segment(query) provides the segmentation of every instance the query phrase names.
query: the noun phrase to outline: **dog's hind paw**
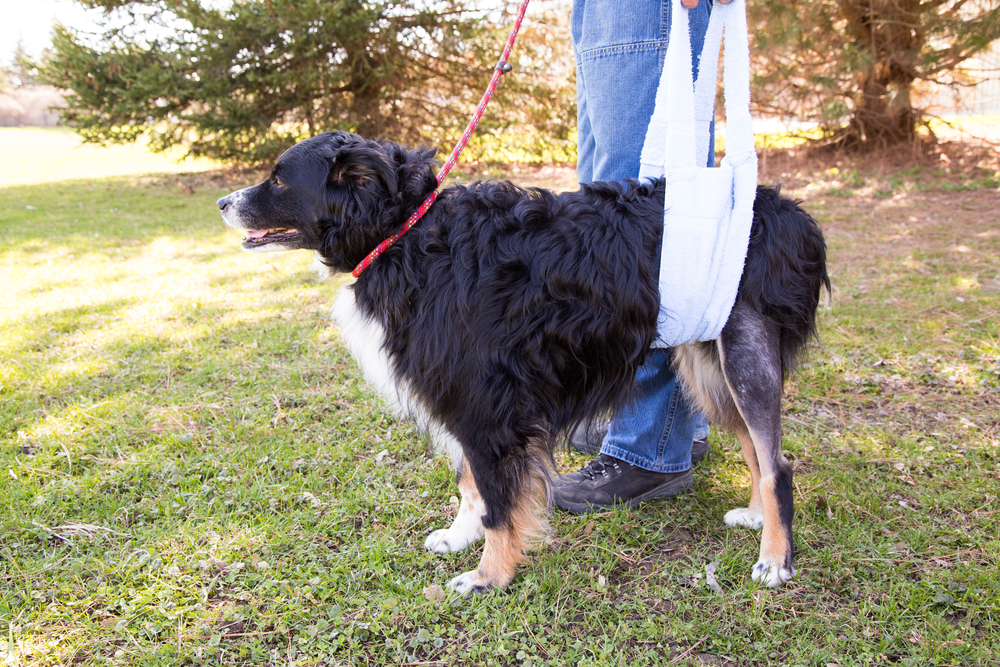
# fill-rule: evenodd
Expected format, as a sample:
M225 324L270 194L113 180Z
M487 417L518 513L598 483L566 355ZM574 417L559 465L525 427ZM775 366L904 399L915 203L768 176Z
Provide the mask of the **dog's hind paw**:
M452 579L448 584L449 588L462 595L486 593L494 588L493 584L480 575L479 570L474 570L462 574Z
M443 554L464 550L470 546L482 536L481 532L457 530L453 527L446 529L440 529L433 532L426 538L424 545L426 549L434 553Z
M763 526L763 513L751 511L749 508L739 508L728 511L725 515L724 520L725 524L731 527L747 527L755 530L760 530Z
M752 572L752 579L759 584L770 588L774 588L791 579L795 574L795 567L788 568L761 560L754 565Z

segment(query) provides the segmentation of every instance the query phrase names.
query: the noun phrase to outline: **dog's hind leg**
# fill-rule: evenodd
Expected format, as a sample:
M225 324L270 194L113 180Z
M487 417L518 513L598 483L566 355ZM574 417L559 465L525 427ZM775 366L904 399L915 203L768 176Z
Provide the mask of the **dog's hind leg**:
M749 507L730 510L723 519L728 526L744 526L759 530L763 524L763 511L759 491L760 470L753 440L734 400L723 371L718 345L715 341L683 345L674 349L675 367L682 379L686 393L714 422L734 432L740 441L743 455L751 474L751 495Z
M486 498L485 543L483 552L478 568L451 579L449 586L459 594L478 593L505 588L513 579L518 565L525 560L525 554L535 540L547 531L547 523L544 518L547 478L545 472L522 454L508 454L508 458L522 458L521 461L500 462L481 469L477 479L478 487ZM501 501L490 508L490 498ZM515 478L504 474L509 470Z
M728 511L723 518L726 525L733 527L748 527L755 530L761 529L764 522L764 517L759 484L761 475L754 442L744 424L734 430L740 443L743 456L750 472L751 480L750 490L751 494L749 505L745 508L738 508Z
M483 537L485 530L482 521L482 516L485 512L485 504L479 492L467 461L463 461L458 472L458 485L461 496L461 502L456 517L449 528L436 530L429 535L425 542L425 548L436 553L447 553L464 550Z
M757 479L753 480L763 528L761 538L759 559L752 571L753 580L772 588L790 579L795 574L792 535L793 504L792 467L781 452L781 399L783 383L778 326L738 300L719 339L719 352L722 369L733 400L743 422L744 429L736 428L752 477L757 466ZM754 496L752 491L750 506L742 516L746 523L756 523ZM729 513L726 517L735 521L738 517Z

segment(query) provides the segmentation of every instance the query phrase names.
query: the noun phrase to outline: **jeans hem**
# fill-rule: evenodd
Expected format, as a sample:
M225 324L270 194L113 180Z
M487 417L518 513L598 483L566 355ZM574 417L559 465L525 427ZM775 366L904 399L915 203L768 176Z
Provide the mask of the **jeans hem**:
M686 462L677 464L659 465L636 455L635 452L619 448L613 445L604 444L601 449L601 453L615 458L648 471L659 473L675 473L684 472L691 469L692 465L689 451Z

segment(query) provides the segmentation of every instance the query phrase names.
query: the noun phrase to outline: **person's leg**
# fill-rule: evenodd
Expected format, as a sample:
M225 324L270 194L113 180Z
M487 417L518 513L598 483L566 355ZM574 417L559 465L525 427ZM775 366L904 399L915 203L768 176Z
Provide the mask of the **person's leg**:
M615 413L601 448L602 453L646 470L662 473L682 472L691 468L691 443L693 439L695 423L687 402L677 384L677 379L672 367L672 357L670 349L655 349L650 351L646 361L637 374L635 382L636 395L634 400Z
M638 176L640 155L655 103L655 97L668 42L670 23L670 1L650 2L646 0L575 0L571 20L571 31L577 68L578 128L578 166L584 157L584 169L577 174L580 182L621 180ZM702 0L696 9L688 11L693 58L692 69L695 78L698 70L697 61L703 44L710 11L708 0Z
M575 0L571 25L578 76L578 99L580 154L580 181L637 178L642 147L654 104L669 34L670 0L652 3L641 0ZM707 422L702 414L692 413L674 375L669 350L652 350L636 378L636 400L615 414L601 448L601 456L578 472L555 479L555 503L571 511L585 511L623 502L634 505L643 500L674 495L691 487L692 439L707 436ZM690 14L693 53L701 53L710 8L704 0ZM707 451L707 442L702 439L698 459ZM697 76L697 55L692 66Z
M577 472L557 477L554 483L554 502L562 509L579 513L605 509L618 504L626 504L633 507L646 500L672 497L692 487L692 441L695 423L682 392L678 389L669 349L653 349L635 379L635 399L615 413L598 457Z
M571 16L571 32L574 42L574 56L576 67L577 110L577 131L578 137L577 146L578 156L577 167L578 181L582 183L593 181L593 165L595 145L595 141L590 122L587 98L586 76L584 72L579 54L576 48L577 35L582 29L582 21L584 0L575 0Z

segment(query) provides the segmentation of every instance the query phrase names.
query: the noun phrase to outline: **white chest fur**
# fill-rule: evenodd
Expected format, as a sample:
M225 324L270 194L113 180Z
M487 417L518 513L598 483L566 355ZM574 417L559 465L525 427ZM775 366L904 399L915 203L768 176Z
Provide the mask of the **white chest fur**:
M404 416L411 416L408 408L412 402L408 392L404 392L396 383L393 377L389 358L383 347L385 340L384 328L379 322L362 314L357 308L352 285L347 285L341 289L333 309L333 317L340 328L341 337L363 372L367 381L390 405L396 412Z
M460 444L444 426L434 419L405 385L396 382L392 372L390 359L384 348L385 330L379 322L362 314L357 307L352 284L341 288L333 309L333 317L340 328L341 337L363 372L367 381L381 396L398 415L414 420L418 427L427 431L441 453L449 455L456 470L460 468L463 458Z

